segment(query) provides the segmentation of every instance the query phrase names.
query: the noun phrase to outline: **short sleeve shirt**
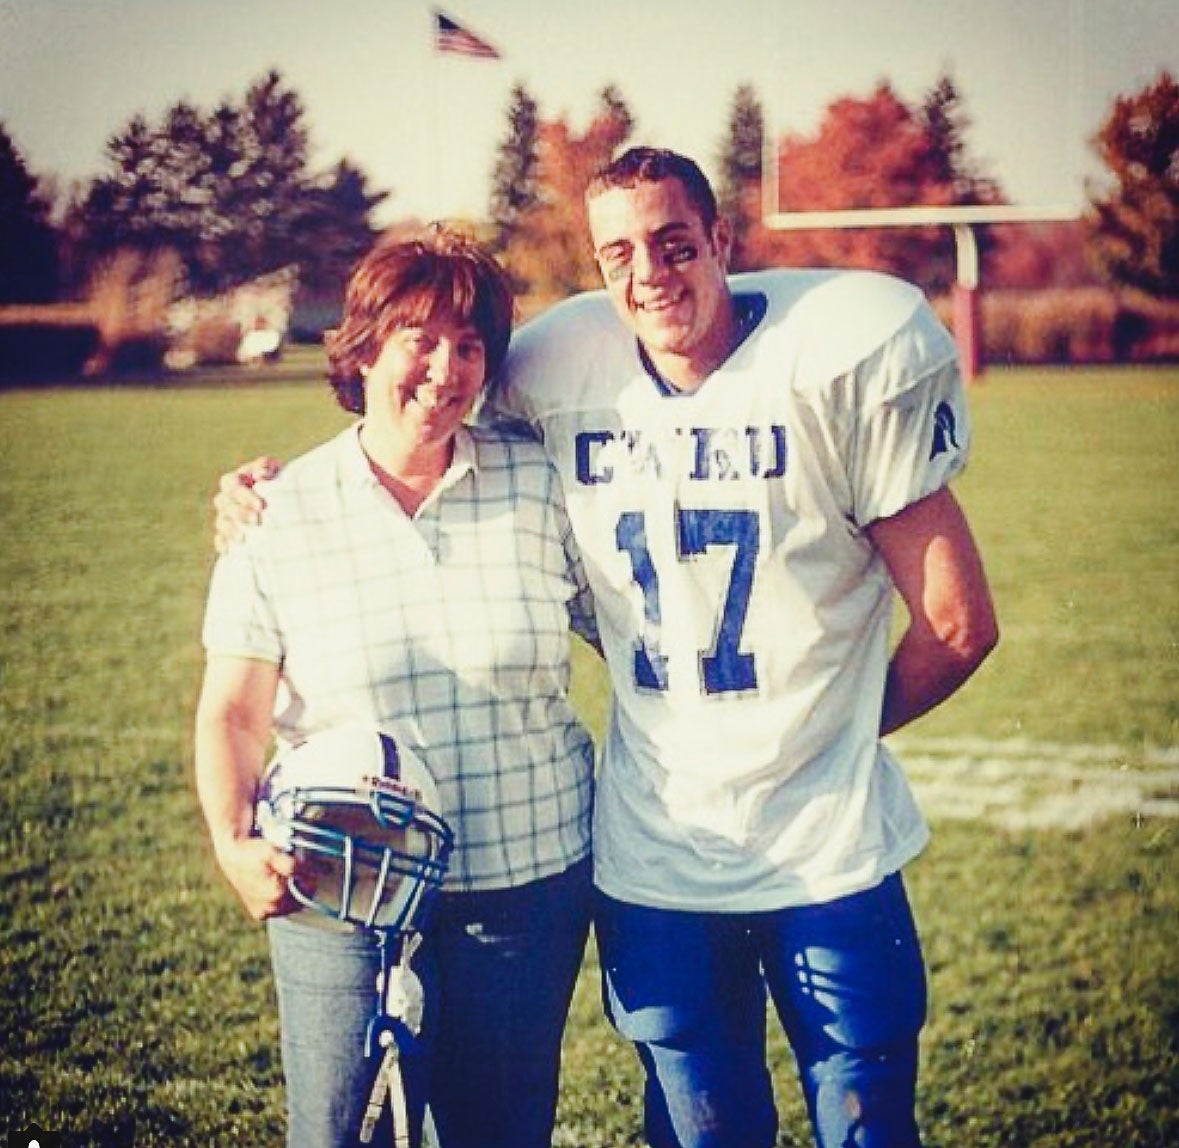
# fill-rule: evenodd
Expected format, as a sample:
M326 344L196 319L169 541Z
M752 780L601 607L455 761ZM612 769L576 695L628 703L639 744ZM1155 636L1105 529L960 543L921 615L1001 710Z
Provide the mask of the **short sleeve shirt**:
M589 853L593 774L591 741L568 704L570 626L595 640L592 604L555 473L534 441L480 427L460 430L454 461L439 487L412 518L374 478L354 426L286 467L279 478L261 488L269 507L263 521L218 561L211 584L203 637L209 654L263 659L281 667L274 728L281 747L333 726L366 723L382 728L419 753L438 785L443 812L457 836L447 887L472 891L513 886L562 871Z

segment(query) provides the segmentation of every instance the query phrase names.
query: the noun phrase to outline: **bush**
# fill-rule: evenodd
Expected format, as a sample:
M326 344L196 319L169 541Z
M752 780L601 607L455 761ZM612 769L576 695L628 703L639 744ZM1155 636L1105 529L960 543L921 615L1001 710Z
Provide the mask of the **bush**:
M135 332L126 334L96 362L92 358L89 373L106 374L158 372L163 364L166 347L163 334L155 332Z
M1119 358L1126 361L1146 362L1179 361L1179 299L1165 300L1134 291L1128 291L1124 294L1114 337L1119 349Z
M197 363L219 365L236 364L238 349L241 343L242 333L237 322L225 315L210 315L197 321L191 332L191 346Z
M1119 293L1098 287L1009 291L981 291L980 310L983 361L994 364L1081 364L1179 361L1179 302L1162 301L1134 293ZM947 326L952 326L952 309L949 299L935 299L935 309Z
M1111 362L1114 358L1113 329L1117 306L1114 296L1101 289L1031 291L998 293L983 301L984 346L988 361L1008 361L1029 364L1059 364L1081 362ZM1012 315L998 327L1012 341L1006 345L988 337L990 319L1006 309Z
M0 324L0 379L22 380L77 376L98 345L98 332L93 324L84 322L60 323L30 321L10 324Z

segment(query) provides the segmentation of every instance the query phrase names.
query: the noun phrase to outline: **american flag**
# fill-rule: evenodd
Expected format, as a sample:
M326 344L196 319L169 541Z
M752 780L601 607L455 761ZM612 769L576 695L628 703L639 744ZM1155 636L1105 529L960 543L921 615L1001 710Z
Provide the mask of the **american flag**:
M500 53L492 45L459 24L440 10L435 10L435 49L441 53L449 53L484 59L500 59Z

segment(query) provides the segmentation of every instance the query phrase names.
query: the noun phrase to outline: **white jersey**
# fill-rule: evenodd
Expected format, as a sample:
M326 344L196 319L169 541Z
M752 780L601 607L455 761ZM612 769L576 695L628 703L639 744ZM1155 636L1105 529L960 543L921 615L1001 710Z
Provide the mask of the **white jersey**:
M615 695L601 765L594 827L595 879L605 893L625 901L679 909L752 911L821 902L872 886L920 852L929 834L906 780L878 736L889 647L892 583L864 528L942 487L964 465L970 427L953 341L915 287L868 272L772 271L733 277L734 295L765 307L760 323L694 394L672 395L652 377L604 292L580 296L556 307L518 332L494 409L532 424L558 468L596 602Z

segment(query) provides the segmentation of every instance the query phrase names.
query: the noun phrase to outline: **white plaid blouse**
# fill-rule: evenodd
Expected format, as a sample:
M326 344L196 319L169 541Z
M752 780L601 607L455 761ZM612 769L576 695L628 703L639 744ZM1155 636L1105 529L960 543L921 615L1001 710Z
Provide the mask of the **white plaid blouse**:
M316 730L357 722L378 725L418 751L438 783L443 812L457 835L447 887L464 891L510 887L561 872L589 854L593 745L568 703L570 626L596 643L591 596L565 511L559 481L538 444L502 430L462 428L453 463L436 491L411 519L377 482L359 445L358 424L288 465L277 479L260 487L268 506L262 522L216 563L202 636L208 653L267 660L282 667L274 725L279 744L297 742Z

